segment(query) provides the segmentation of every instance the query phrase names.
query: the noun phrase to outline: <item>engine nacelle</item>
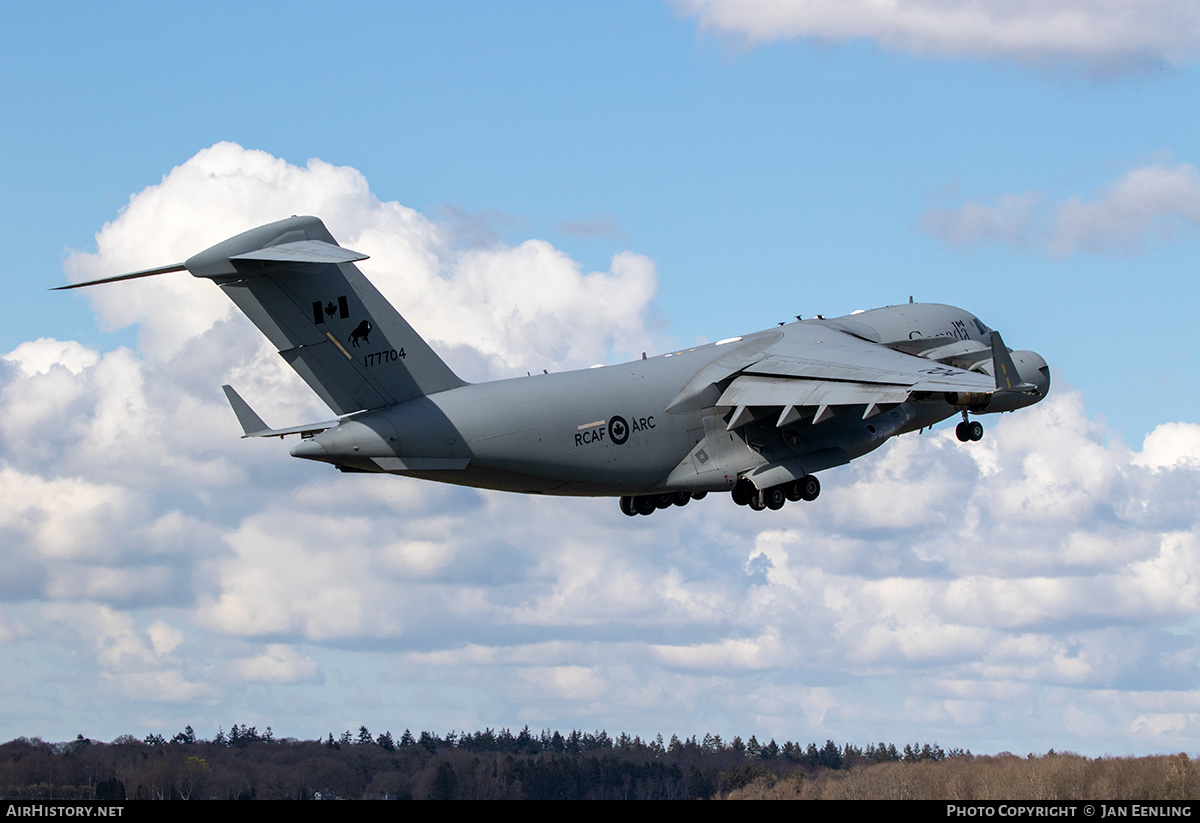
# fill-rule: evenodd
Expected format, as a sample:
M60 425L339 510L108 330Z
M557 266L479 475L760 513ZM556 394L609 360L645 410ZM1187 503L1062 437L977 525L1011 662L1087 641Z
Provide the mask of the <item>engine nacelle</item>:
M964 409L971 412L980 413L986 412L993 399L994 392L947 392L944 396L946 402L957 409Z
M1046 361L1035 352L1024 350L1011 352L1011 358L1021 381L1034 387L1026 391L998 390L994 392L946 393L945 401L956 408L975 413L994 413L1011 411L1031 405L1047 395L1050 387L1050 372ZM994 377L994 368L991 359L978 364L973 370Z

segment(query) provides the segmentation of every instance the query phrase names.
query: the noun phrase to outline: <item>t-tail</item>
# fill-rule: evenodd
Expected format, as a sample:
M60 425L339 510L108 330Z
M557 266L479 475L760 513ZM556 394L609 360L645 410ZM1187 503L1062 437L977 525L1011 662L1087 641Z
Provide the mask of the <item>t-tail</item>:
M209 248L181 264L62 287L71 288L183 270L215 282L279 350L280 354L338 416L383 407L465 385L353 264L368 256L340 247L320 219L303 215L256 228Z

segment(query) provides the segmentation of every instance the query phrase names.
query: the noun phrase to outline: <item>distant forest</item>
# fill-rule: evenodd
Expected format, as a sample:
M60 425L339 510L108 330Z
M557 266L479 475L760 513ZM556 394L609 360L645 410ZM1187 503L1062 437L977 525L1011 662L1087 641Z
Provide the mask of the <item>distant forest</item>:
M373 734L365 727L321 740L300 741L236 724L211 740L199 739L190 726L169 739L154 733L140 740L126 734L107 744L82 737L60 744L22 737L0 745L0 795L11 800L254 799L754 799L1145 800L1194 799L1200 795L1195 765L1186 754L1136 758L1088 758L1069 753L982 756L933 744L835 744L760 743L756 738L724 740L719 736L643 740L638 737L583 732L486 730L470 733Z

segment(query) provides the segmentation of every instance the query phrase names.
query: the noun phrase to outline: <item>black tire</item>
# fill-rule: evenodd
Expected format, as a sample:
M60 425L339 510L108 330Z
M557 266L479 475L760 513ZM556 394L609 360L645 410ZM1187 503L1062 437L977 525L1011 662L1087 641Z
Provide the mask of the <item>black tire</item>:
M773 511L781 509L787 501L785 492L783 486L775 486L763 491L762 496L767 508Z
M803 499L802 487L803 481L798 479L785 484L783 487L787 499L792 502L796 502Z
M956 428L956 437L961 442L967 442L971 440L970 424L964 421L959 423Z
M638 513L634 506L633 499L629 496L622 496L620 499L620 508L623 513L628 516L636 516Z
M696 500L700 500L704 499L707 495L707 491L702 491L698 492L691 492L692 499Z
M756 492L750 500L749 504L750 508L755 511L762 511L767 507L762 492Z
M691 492L683 491L677 491L672 494L673 505L682 507L688 504L692 498Z
M812 502L820 495L821 488L819 480L814 475L807 475L799 480L800 486L801 499Z
M657 510L654 497L650 496L641 496L634 498L634 506L639 514L648 516Z
M658 509L665 509L670 507L674 501L674 493L665 493L654 495L651 498Z
M969 439L974 442L978 442L983 438L984 428L979 421L973 421L969 424L968 429Z
M738 481L731 492L732 499L737 505L744 506L749 504L756 493L757 493L753 486L750 482L743 479Z

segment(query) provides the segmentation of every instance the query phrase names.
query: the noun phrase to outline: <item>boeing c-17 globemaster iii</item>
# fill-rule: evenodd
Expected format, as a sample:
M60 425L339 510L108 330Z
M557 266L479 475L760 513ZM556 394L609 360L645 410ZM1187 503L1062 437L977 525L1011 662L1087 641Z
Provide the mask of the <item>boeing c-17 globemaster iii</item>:
M814 500L821 490L815 474L868 454L889 439L961 414L956 434L963 443L981 439L984 427L969 415L1013 411L1040 401L1050 388L1046 360L1031 351L1008 351L1000 336L967 311L946 305L910 303L830 318L809 319L619 365L469 384L455 374L354 265L367 256L341 247L317 217L294 217L244 232L178 264L62 287L73 288L184 270L215 282L278 349L280 354L335 413L338 420L271 429L229 385L223 388L246 437L300 435L291 455L331 464L344 472L387 473L480 488L535 494L618 497L625 515L648 514L720 491L756 510L781 508L787 501Z

